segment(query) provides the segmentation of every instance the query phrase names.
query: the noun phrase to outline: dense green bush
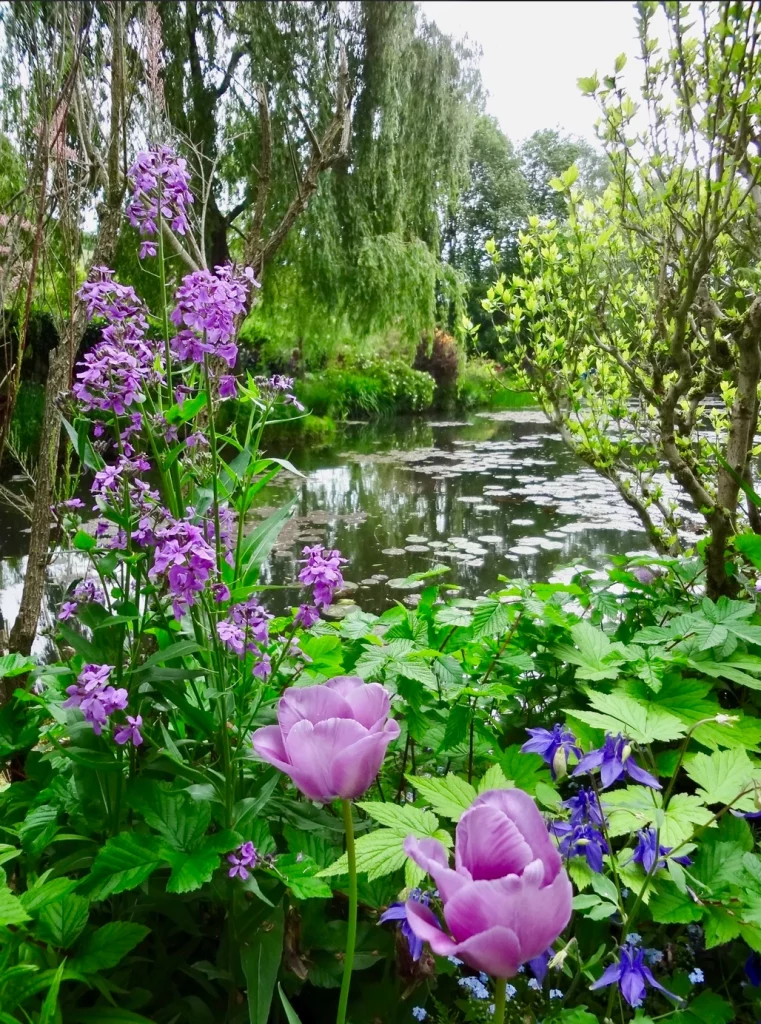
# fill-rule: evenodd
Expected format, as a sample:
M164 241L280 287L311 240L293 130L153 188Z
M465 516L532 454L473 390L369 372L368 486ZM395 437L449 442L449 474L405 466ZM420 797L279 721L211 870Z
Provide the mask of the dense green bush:
M510 409L534 405L535 401L532 395L506 377L501 367L490 359L483 357L471 357L464 366L457 381L457 402L464 409L477 408Z
M366 360L344 367L332 366L318 373L307 375L296 383L296 392L301 402L315 415L332 417L336 419L377 417L420 412L429 409L432 405L435 385L431 375L411 368L402 359L394 358L386 361L380 359Z

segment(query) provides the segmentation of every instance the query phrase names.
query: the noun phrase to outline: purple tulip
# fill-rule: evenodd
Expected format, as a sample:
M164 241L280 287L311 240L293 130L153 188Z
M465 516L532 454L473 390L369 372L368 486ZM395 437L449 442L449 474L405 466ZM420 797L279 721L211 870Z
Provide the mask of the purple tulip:
M377 683L367 684L358 677L338 676L320 685L288 689L278 704L278 725L258 729L253 736L254 749L259 756L289 775L298 788L311 800L327 804L337 798L352 799L359 796L369 788L381 767L388 744L399 736L400 728L395 719L389 719L390 697L384 687Z
M414 934L430 944L434 954L457 957L475 969L503 979L514 976L524 962L539 956L555 941L571 919L572 888L560 856L551 839L541 814L531 796L518 789L488 791L480 795L462 816L456 829L455 868L449 868L447 852L439 840L406 838L405 852L434 879L444 906L444 916L452 937L445 932L431 909L413 901L407 902L407 919Z

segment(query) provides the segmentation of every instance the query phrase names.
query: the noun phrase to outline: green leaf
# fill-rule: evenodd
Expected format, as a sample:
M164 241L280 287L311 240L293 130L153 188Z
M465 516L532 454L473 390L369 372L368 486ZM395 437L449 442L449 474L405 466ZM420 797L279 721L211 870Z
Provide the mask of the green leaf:
M17 653L12 653L0 657L0 679L18 676L26 673L37 666L34 659Z
M167 893L184 893L196 890L209 881L220 864L220 856L232 850L241 843L241 835L232 831L226 831L206 837L190 854L179 850L166 850L165 855L172 869L167 885Z
M592 882L592 886L595 892L600 896L615 904L618 902L618 894L615 885L612 880L605 875L596 874Z
M58 967L47 992L40 1013L39 1020L39 1024L53 1024L58 1018L58 996L62 979L66 968L65 960Z
M112 894L134 889L165 861L165 850L159 837L131 832L125 832L111 838L96 856L90 874L80 884L79 889L92 900L99 901Z
M751 784L752 780L758 775L745 751L737 749L716 751L709 755L702 753L697 754L685 765L686 774L700 787L699 794L707 804L727 804L735 800L740 793ZM752 801L752 793L746 799Z
M703 922L706 949L710 949L731 941L740 935L740 922L737 916L726 909L718 907L711 907Z
M19 899L7 888L0 888L0 927L4 927L10 925L18 925L30 919L29 916L24 909L23 905Z
M32 914L49 904L55 902L75 889L77 885L77 880L62 877L54 878L44 882L38 882L19 897L25 910Z
M283 907L279 905L272 916L247 939L242 944L240 950L241 965L246 982L249 1017L250 1024L267 1024L278 973L283 954L284 916Z
M425 802L431 805L435 813L457 822L460 817L472 804L476 797L476 790L468 783L450 772L445 778L427 778L409 774L407 778ZM498 771L502 775L500 766L494 766Z
M447 605L437 610L434 617L435 621L438 626L450 628L455 627L459 627L466 628L471 626L473 622L473 617L470 610L453 605Z
M513 744L503 751L500 761L500 765L506 778L519 788L532 795L534 794L539 781L549 784L552 776L542 758L536 754L522 752L519 744Z
M670 1024L730 1024L735 1018L735 1012L732 1006L713 991L704 991L693 1000L686 1009L672 1014L669 1018Z
M68 894L61 899L44 907L38 917L38 933L41 939L61 949L70 949L86 926L89 914L89 901L75 894Z
M278 989L283 1007L285 1011L288 1024L301 1024L300 1018L298 1016L287 998L280 983L278 983Z
M78 530L73 539L73 546L78 550L85 551L89 551L96 547L97 543L95 537L85 531L80 529Z
M682 893L670 880L659 884L658 891L652 895L649 906L650 912L654 921L658 923L671 924L683 924L695 922L701 919L703 912L702 908L693 902L691 898L687 893Z
M258 577L259 570L269 554L278 536L293 512L295 500L294 498L260 523L248 536L244 542L242 550L242 566L245 571L242 582L248 584L255 582Z
M473 610L473 639L476 640L484 637L502 634L509 626L511 617L515 614L510 605L494 600L485 600L478 603Z
M479 794L493 789L514 788L514 783L507 779L500 764L496 763L490 767L482 778L477 783L477 787Z
M733 541L735 548L743 554L757 569L761 569L761 536L751 532L748 532L735 536Z
M106 924L86 936L70 965L72 969L84 974L92 974L115 966L146 937L150 929L137 923L117 921Z
M295 854L284 854L277 858L276 866L278 873L282 875L287 886L297 899L328 898L332 897L332 891L329 885L320 878L316 877L320 870L320 866L309 855Z
M411 833L421 836L432 835L438 827L438 819L431 812L412 807L407 804L399 805L388 802L378 801L360 801L356 804L373 819L405 836Z
M140 812L148 824L162 835L175 849L188 852L193 850L202 840L209 826L211 819L211 808L207 802L194 801L185 791L173 789L171 783L140 780L132 789L129 796L130 805Z
M599 628L586 621L582 621L574 625L570 630L571 636L576 646L560 645L556 647L554 653L563 661L578 666L577 678L591 681L617 678L623 658L619 650L613 647L608 636Z
M627 57L625 53L621 53L616 57L614 65L614 69L617 74L621 72L626 65L627 61Z
M644 704L620 692L609 694L587 690L587 694L595 711L590 712L571 709L566 710L566 714L597 728L614 733L623 733L636 742L647 744L657 741L667 741L679 738L687 731L684 724L675 716L656 703Z

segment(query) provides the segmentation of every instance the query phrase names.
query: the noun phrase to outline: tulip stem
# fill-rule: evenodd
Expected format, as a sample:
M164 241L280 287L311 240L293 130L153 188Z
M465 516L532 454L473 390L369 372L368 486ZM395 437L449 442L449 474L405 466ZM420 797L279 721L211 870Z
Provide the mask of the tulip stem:
M506 992L507 978L495 978L495 992L494 1007L493 1024L504 1024L506 1004Z
M349 908L347 928L347 935L343 975L336 1024L345 1024L352 973L356 940L357 920L357 905L358 901L356 860L351 800L343 799L342 807L346 841L346 849L348 864L349 892Z

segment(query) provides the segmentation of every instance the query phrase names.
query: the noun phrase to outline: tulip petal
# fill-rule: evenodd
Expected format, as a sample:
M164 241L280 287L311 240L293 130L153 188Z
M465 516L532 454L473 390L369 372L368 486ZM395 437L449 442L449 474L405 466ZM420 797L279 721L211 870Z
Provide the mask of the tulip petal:
M441 898L445 903L461 888L470 880L467 873L457 873L449 867L448 855L444 847L439 840L428 838L418 839L411 835L404 840L404 849L406 854L433 879L440 893Z
M498 978L509 978L517 974L522 962L521 948L515 933L510 929L500 925L478 934L455 946L454 953L469 966Z
M475 808L484 804L497 808L518 825L521 835L532 851L531 860L540 858L545 866L544 883L549 884L562 868L562 859L548 832L545 822L533 799L525 792L517 788L493 790L482 793L474 802L469 813Z
M283 744L282 735L279 727L274 725L260 728L255 731L252 737L252 741L255 752L263 759L283 771L288 771L290 766L285 748Z
M534 858L531 848L525 841L515 822L498 808L484 804L474 805L460 817L456 832L456 869L465 866L474 880L488 880L503 877L508 874L520 874Z
M397 722L390 719L382 732L370 732L362 725L355 723L362 731L362 736L338 753L333 762L331 775L333 787L336 793L344 799L352 799L361 795L371 786L381 767L389 743L398 737L400 730Z
M336 676L326 681L323 685L338 693L345 698L351 693L360 688L363 688L367 685L361 677L355 676Z
M367 730L352 719L332 718L314 724L305 720L297 722L284 739L284 744L290 763L289 774L302 792L311 799L327 804L339 796L333 781L333 771L337 757L361 738L368 735Z
M390 709L390 695L380 683L372 683L363 685L342 694L352 710L352 717L373 732L379 731L383 728Z
M448 935L442 930L437 918L431 909L416 901L410 900L406 903L407 921L412 931L418 939L428 942L434 953L441 956L454 955L457 946Z
M444 916L448 927L457 942L462 942L477 934L488 930L500 924L504 924L514 928L513 915L507 893L499 882L481 880L467 883L456 892L444 905ZM520 896L520 883L515 889Z
M277 715L283 738L287 737L293 727L299 722L305 720L315 724L330 719L350 719L354 717L351 708L343 697L335 691L323 685L302 687L290 687L280 699Z

